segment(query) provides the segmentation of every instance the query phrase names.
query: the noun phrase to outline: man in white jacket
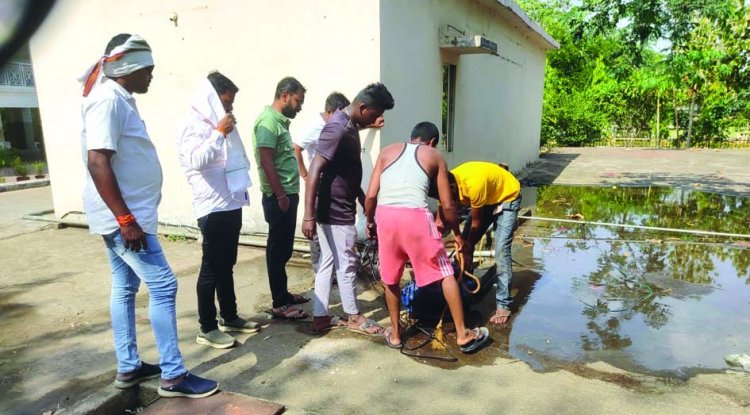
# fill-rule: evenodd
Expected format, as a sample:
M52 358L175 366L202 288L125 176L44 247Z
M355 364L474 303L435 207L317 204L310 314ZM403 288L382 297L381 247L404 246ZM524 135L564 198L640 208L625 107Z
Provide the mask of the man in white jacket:
M197 283L198 309L200 328L197 338L197 343L217 348L228 348L235 344L234 338L224 332L240 332L251 333L259 330L259 324L241 318L238 314L233 279L233 267L236 262L239 236L242 225L242 207L249 204L247 188L251 185L248 170L250 166L240 137L235 127L235 119L232 113L234 98L239 89L232 81L218 72L213 72L201 83L193 96L187 117L179 129L177 142L180 163L192 190L194 212L203 237L202 244L202 261ZM214 297L218 299L220 316L218 321Z

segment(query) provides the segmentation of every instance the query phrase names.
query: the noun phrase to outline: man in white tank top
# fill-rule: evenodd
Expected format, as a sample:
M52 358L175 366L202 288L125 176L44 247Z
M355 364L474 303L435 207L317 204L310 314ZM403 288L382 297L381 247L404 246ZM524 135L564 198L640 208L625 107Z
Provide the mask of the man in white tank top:
M467 330L465 326L460 290L437 228L433 214L427 209L427 197L431 181L436 183L446 222L456 223L457 216L454 203L450 195L447 164L441 152L435 149L439 139L438 127L429 122L421 122L414 127L409 142L389 145L382 150L374 167L365 203L368 237L378 239L381 278L385 286L386 299L391 325L384 333L389 347L398 348L402 346L399 325L400 299L400 281L406 259L410 260L414 269L417 287L423 287L439 281L456 327L458 345L463 353L474 353L489 342L489 331L483 327Z

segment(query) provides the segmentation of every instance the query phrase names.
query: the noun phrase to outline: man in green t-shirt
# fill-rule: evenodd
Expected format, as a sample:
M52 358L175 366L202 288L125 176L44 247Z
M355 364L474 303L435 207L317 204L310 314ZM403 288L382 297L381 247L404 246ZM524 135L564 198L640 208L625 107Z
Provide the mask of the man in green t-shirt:
M288 291L287 284L288 279L285 267L292 254L299 199L299 173L292 142L288 128L291 121L302 108L306 90L299 81L292 77L286 77L278 83L273 104L266 107L256 120L253 131L253 146L260 179L264 217L269 226L266 251L266 262L269 281L273 302L271 313L275 318L300 319L308 317L306 312L293 306L310 300Z

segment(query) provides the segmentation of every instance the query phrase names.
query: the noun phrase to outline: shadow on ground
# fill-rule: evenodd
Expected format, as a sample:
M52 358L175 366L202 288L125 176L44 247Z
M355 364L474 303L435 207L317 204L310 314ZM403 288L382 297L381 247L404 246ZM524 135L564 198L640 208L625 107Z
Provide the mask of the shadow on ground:
M579 155L572 152L570 153L547 153L539 155L539 160L524 169L525 174L520 178L523 187L532 187L551 184L558 178L565 168L573 162Z

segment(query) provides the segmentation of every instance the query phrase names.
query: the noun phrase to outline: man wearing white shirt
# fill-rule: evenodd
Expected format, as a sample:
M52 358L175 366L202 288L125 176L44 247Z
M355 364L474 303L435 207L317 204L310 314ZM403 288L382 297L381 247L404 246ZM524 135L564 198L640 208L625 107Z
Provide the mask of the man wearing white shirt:
M151 81L154 65L150 45L138 35L121 34L111 38L103 56L79 79L84 83L82 113L83 128L81 134L83 159L88 173L83 198L90 233L102 235L112 272L110 309L117 362L116 388L131 388L146 379L161 377L158 393L162 396L198 398L211 395L218 390L218 383L187 372L178 346L175 307L177 281L165 257L156 234L158 223L157 209L161 198L162 173L156 150L137 109L133 93L147 93ZM140 359L136 339L135 296L142 280L149 291L149 320L152 326L160 359L160 365L147 364Z
M337 92L333 92L327 97L324 108L324 112L320 113L318 117L303 130L305 132L300 136L296 136L293 140L294 149L298 164L300 175L303 179L307 179L307 169L314 158L317 144L322 129L328 120L337 109L342 109L351 103L342 93ZM302 151L306 151L306 158L303 158Z
M293 145L301 177L306 181L308 173L307 170L315 155L316 148L321 131L334 112L349 105L350 101L342 94L338 92L332 92L327 98L325 103L324 110L304 131L306 132L297 138L293 138ZM321 253L317 233L310 242L311 261L314 273L317 274L319 266L320 254ZM302 150L306 152L307 158L303 160ZM335 277L333 281L335 284Z
M202 261L197 283L198 308L200 329L196 339L197 343L217 348L227 348L234 345L236 339L224 332L257 332L260 328L257 323L243 319L238 315L233 279L233 267L236 262L239 236L242 225L242 207L249 204L247 189L250 185L248 160L240 137L234 126L233 104L238 88L233 82L219 72L214 72L201 82L192 99L190 109L178 133L177 143L180 163L193 192L193 207L202 236ZM218 300L220 317L217 322L216 296Z

